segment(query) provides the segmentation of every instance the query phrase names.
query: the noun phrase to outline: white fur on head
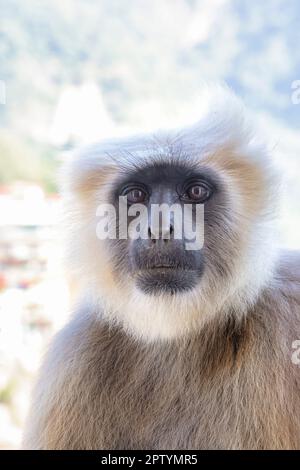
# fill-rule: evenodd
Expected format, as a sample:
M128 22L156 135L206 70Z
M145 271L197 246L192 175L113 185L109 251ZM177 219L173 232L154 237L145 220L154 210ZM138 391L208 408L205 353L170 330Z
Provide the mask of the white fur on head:
M260 292L271 279L276 255L273 224L274 202L278 197L278 184L265 146L257 137L253 125L246 116L242 103L228 88L218 86L206 89L203 100L203 109L198 111L202 118L195 125L185 128L105 142L78 151L66 166L66 200L72 235L70 258L79 275L81 285L84 279L90 291L97 311L101 311L103 318L122 325L130 333L148 340L174 338L200 328L215 315L245 315L248 309L257 299ZM96 238L96 207L101 202L107 202L108 194L120 172L125 172L133 167L146 165L156 159L170 161L182 158L196 164L208 166L218 173L227 189L232 210L232 224L236 233L237 247L227 247L232 267L230 276L225 279L213 278L213 267L205 273L198 286L186 294L150 296L139 291L131 279L117 280L113 273L110 253L105 242ZM219 242L225 256L228 242L225 235L221 233Z

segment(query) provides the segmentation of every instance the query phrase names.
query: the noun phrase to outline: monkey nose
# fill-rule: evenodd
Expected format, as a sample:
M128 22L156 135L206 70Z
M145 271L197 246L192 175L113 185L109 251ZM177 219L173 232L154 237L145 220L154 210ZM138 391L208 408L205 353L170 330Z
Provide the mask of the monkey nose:
M171 240L174 232L174 228L172 224L171 224L167 226L162 226L158 227L154 226L149 226L148 229L148 237L152 242L154 244L160 240L161 240L167 243L167 242Z

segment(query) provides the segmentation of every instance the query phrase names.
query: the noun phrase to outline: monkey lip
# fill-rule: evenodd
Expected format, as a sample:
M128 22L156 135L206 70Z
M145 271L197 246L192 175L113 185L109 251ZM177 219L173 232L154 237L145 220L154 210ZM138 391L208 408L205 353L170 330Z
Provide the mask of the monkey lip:
M174 270L179 269L184 269L182 268L177 267L179 266L171 265L164 264L160 264L158 265L152 266L147 269L153 270L157 270L157 269L161 270L170 269Z
M176 274L192 272L194 271L197 272L197 269L193 266L187 264L179 263L169 263L145 264L145 266L139 266L139 269L135 272L139 275L144 275L169 274L176 275Z
M187 271L189 270L188 267L180 266L176 265L157 265L149 267L141 271L150 273L154 274L156 273L158 274L162 274L167 273L165 274L172 273L178 273L183 271Z
M190 264L177 261L173 260L175 261L165 261L149 262L144 265L146 266L140 266L141 271L150 271L150 272L162 270L183 271L187 271L192 269L194 268Z

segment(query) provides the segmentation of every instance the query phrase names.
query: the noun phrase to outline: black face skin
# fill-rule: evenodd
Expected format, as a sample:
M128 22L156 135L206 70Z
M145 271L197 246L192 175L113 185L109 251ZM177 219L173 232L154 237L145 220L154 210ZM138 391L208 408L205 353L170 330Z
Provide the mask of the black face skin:
M203 250L186 250L186 240L174 239L174 229L171 221L168 232L160 235L160 239L153 239L149 222L147 239L138 238L136 241L131 239L111 241L114 245L113 249L116 254L116 272L121 270L134 277L137 285L144 293L153 294L163 292L171 294L188 291L197 285L203 274L205 267L205 258ZM128 205L136 203L144 204L150 213L151 204L193 204L204 204L209 205L218 192L218 185L214 174L206 169L193 168L178 164L157 163L134 171L118 182L112 195L112 199L118 213L119 196L127 195ZM132 219L128 218L128 225Z

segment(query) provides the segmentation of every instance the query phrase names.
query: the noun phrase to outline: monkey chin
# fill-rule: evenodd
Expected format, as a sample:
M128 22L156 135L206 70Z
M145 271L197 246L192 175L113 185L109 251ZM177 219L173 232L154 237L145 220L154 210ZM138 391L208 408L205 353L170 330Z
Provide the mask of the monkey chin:
M157 268L138 271L136 278L136 286L145 294L153 295L162 293L172 295L189 292L197 285L202 275L202 270L192 270L178 269L167 267L155 267Z

